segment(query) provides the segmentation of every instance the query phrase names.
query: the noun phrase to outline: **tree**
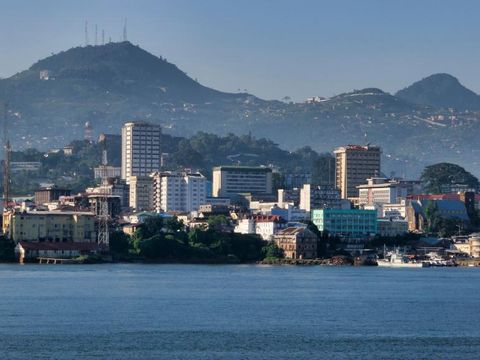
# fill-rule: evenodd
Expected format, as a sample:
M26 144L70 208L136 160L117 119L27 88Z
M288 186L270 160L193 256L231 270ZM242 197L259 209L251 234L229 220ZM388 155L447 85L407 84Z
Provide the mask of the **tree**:
M430 232L437 232L439 228L442 219L437 204L433 201L429 201L425 209L425 214L427 221L427 231Z
M476 189L479 185L479 180L469 172L459 165L448 163L440 163L428 166L422 171L421 179L424 188L427 193L442 193L442 185L457 184L463 184Z
M4 236L0 236L0 260L3 261L14 261L15 259L15 243Z
M269 258L270 259L279 259L284 258L284 253L283 249L279 248L274 242L271 242L262 248L262 253L265 259Z
M110 250L115 253L122 254L128 254L130 246L130 236L129 236L122 231L115 231L110 234L109 243Z

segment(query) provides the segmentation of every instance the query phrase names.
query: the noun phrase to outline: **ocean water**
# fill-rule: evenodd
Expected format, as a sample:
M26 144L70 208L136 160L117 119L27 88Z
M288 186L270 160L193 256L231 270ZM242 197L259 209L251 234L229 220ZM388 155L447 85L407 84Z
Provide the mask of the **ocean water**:
M480 269L469 268L395 269L339 267L263 266L149 265L111 264L103 265L4 265L0 266L0 359L278 359L480 359Z

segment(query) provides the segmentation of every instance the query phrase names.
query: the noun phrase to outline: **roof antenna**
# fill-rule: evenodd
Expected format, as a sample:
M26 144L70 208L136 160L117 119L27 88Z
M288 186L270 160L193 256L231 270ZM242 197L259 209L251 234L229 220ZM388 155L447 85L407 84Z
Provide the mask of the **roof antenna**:
M127 41L127 19L126 17L124 21L123 34L123 41Z
M89 44L88 29L88 22L86 19L85 24L85 46L88 46Z

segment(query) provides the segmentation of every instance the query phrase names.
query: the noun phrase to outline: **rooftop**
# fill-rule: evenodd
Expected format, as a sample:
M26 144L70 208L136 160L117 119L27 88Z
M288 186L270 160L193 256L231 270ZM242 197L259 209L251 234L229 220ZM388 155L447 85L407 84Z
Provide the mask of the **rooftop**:
M272 172L271 168L264 167L260 167L240 166L218 166L213 168L213 171L236 171L253 172L251 171L259 172L263 172L267 173Z

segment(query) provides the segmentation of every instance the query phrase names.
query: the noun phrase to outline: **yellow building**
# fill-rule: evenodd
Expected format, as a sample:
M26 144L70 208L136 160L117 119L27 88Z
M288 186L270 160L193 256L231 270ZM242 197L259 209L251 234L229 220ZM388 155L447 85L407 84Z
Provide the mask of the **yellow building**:
M380 162L381 152L379 147L375 146L347 145L349 146L339 147L334 151L336 164L336 174L335 179L336 187L340 190L342 198L358 198L359 194L357 187L358 186L366 183L368 178L376 177L380 175Z
M87 212L38 211L32 212L12 212L4 213L3 218L3 233L9 238L17 243L21 241L32 242L96 242L95 221L95 217L93 213Z

